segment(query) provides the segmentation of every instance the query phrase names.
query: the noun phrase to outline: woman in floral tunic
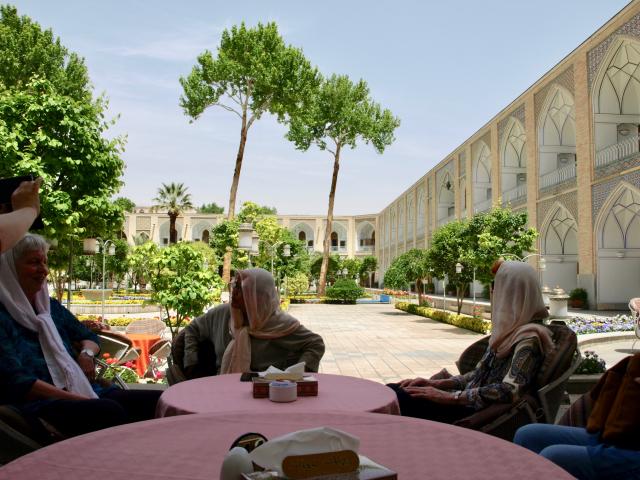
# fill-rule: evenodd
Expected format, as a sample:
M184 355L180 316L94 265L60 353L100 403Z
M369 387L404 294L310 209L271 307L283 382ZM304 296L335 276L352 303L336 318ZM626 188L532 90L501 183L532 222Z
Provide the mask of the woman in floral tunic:
M496 403L515 403L529 388L538 371L545 354L554 348L550 331L539 322L547 315L535 270L528 264L521 262L502 262L497 270L493 295L492 330L488 348L475 369L465 374L443 379L426 379L422 378L408 379L388 386L396 392L402 415L452 423Z

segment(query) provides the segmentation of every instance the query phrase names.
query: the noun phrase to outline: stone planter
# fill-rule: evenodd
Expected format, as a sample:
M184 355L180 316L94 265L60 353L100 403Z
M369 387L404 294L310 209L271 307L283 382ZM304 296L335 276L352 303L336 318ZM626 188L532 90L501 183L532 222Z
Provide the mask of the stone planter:
M102 300L102 294L103 290L99 289L82 289L81 292L84 298L90 301L98 302ZM104 299L107 300L112 296L113 290L111 289L104 289Z
M570 376L567 385L566 389L568 394L573 395L580 395L585 393L591 390L597 384L603 374L601 373L597 374L575 374Z

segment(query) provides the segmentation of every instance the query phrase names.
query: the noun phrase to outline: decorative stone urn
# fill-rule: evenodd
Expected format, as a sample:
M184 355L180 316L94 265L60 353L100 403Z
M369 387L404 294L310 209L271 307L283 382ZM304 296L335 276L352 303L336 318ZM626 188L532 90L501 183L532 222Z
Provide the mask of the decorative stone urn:
M82 289L81 292L85 299L96 302L102 301L102 295L103 289ZM104 289L104 299L107 300L112 296L113 290L111 289Z

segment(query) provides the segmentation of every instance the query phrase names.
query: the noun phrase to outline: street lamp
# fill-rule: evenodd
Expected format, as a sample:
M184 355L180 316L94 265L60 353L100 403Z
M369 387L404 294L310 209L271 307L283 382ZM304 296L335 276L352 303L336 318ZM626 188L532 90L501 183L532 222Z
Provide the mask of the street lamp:
M102 289L101 293L102 303L102 321L105 322L105 296L106 264L106 255L108 254L112 256L115 255L115 245L113 240L104 240L100 238L90 238L83 241L83 249L85 254L92 255L102 251L103 257L102 282Z

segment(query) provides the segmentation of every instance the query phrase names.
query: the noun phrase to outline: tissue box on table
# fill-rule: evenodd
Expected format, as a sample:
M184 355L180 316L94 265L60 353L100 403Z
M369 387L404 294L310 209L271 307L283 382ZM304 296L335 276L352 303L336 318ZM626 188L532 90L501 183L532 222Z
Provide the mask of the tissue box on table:
M297 393L298 397L305 396L318 396L318 382L316 378L312 376L309 376L297 381ZM252 379L253 385L253 398L269 398L269 385L271 381L261 377L255 377Z
M271 366L264 372L260 372L258 377L253 377L253 398L269 398L269 383L274 380L288 380L297 382L297 396L318 396L318 383L316 378L311 376L304 376L305 362L301 362L287 368L283 371L275 367Z
M247 480L268 479L286 479L374 480L397 480L397 474L362 455L357 454L360 442L358 438L336 429L321 427L290 433L264 443L251 452L250 456L254 464L265 469L265 472L247 473L242 478Z

